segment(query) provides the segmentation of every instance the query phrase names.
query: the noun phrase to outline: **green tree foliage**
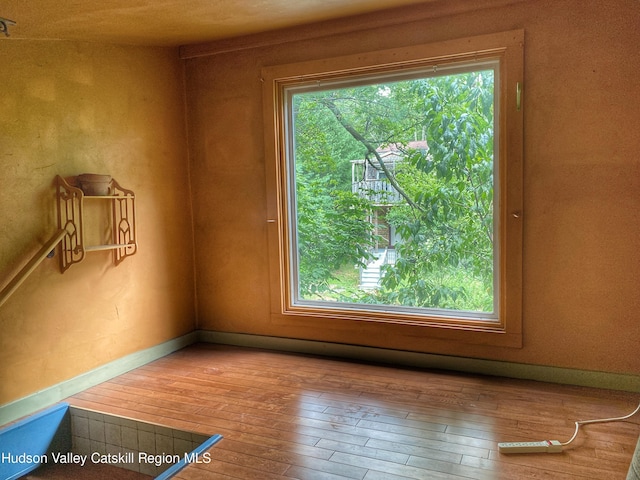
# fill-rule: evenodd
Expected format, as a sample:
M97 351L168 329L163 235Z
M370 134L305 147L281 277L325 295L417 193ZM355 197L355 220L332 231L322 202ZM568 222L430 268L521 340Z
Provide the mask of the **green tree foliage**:
M305 94L295 96L296 191L298 216L299 280L301 293L328 290L333 272L346 263L356 264L364 262L374 240L367 214L375 207L351 192L351 160L364 158L381 171L405 200L392 208L387 217L402 239L397 245L398 261L385 267L381 288L375 292L354 294L353 301L434 308L491 312L493 308L493 73L488 70ZM393 172L387 170L377 150L392 144L404 149L405 162ZM405 148L413 140L427 140L428 151Z
M295 141L295 156L298 265L298 282L299 294L304 298L315 298L331 292L335 271L345 264L362 265L370 257L369 251L373 236L373 226L365 220L372 210L370 204L351 192L351 169L349 160L362 151L362 147L341 127L333 116L327 115L325 109L319 108L315 98L306 96L295 98L294 109L296 130Z

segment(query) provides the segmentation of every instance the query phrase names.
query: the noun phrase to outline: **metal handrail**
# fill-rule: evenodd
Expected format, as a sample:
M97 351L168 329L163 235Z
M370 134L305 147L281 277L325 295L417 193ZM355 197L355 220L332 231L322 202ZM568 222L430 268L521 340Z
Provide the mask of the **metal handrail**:
M68 233L63 229L59 229L21 270L14 277L0 293L0 306L3 304L35 269L49 254L63 238Z

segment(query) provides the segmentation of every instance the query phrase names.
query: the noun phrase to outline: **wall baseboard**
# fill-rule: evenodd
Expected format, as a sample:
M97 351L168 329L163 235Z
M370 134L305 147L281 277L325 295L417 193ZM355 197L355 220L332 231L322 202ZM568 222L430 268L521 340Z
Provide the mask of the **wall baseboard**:
M411 367L436 369L503 377L531 380L570 385L591 387L632 392L640 392L640 376L636 375L613 373L498 361L394 350L374 347L369 347L276 337L208 331L199 331L199 341L210 343L224 344L319 355Z
M169 354L197 342L199 338L198 332L193 332L149 348L130 354L72 378L12 402L0 406L0 426L31 414L43 408L58 402L70 396Z
M198 342L239 346L308 354L411 367L436 369L495 376L633 392L640 392L640 376L636 375L591 371L441 355L396 350L289 338L198 330L158 345L126 356L28 396L0 406L0 426L31 414L84 390Z

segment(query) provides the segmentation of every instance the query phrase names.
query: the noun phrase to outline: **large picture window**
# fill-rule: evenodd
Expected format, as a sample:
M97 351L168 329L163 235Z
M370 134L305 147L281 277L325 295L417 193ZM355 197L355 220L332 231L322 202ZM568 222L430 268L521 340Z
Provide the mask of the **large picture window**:
M278 304L284 314L328 316L505 331L508 316L519 315L521 248L521 88L521 31L491 36L493 47L458 51L453 45L441 44L441 54L430 56L439 46L416 47L394 51L265 69L267 119L273 119L274 137L267 134L267 147L274 152L273 216L278 229ZM519 37L518 52L513 52L514 37ZM458 42L467 47L475 42Z
M450 314L490 319L496 318L499 274L493 267L498 258L494 214L499 214L499 205L494 206L494 170L500 166L493 147L499 134L495 126L497 61L406 71L407 79L397 78L403 71L393 72L390 78L379 75L317 86L285 87L288 191L287 205L291 215L289 241L291 299L298 305L366 305L370 308L397 309L443 315Z

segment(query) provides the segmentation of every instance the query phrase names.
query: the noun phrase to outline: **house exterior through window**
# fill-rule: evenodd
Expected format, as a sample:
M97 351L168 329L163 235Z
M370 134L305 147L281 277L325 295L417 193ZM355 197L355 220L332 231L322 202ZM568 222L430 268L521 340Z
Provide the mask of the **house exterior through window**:
M370 202L373 208L368 220L373 226L374 232L373 258L364 265L359 267L359 287L364 290L373 290L381 288L382 269L383 265L394 265L396 261L396 254L395 245L400 242L401 238L393 224L388 221L387 214L394 206L399 206L403 204L403 198L388 180L386 173L368 159L351 160L352 184L352 192ZM395 175L397 165L405 161L405 154L406 148L420 151L425 155L428 149L426 140L420 141L410 141L406 146L393 144L376 149L388 171Z

